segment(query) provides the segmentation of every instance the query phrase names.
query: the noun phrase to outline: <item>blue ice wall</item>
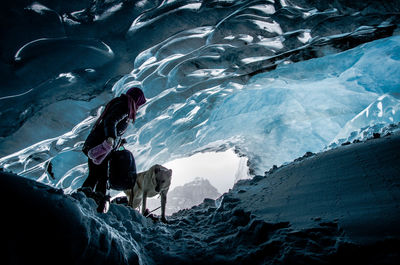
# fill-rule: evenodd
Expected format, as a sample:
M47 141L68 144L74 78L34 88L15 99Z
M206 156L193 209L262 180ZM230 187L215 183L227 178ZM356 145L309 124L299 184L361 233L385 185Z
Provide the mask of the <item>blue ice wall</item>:
M382 112L382 122L386 124L399 122L399 103L400 81L398 77L400 73L400 37L396 36L372 42L344 52L306 61L279 66L276 70L255 75L244 85L229 80L220 85L196 91L187 88L181 83L166 90L159 95L151 98L137 125L140 129L131 130L134 140L131 149L137 151L139 162L150 165L156 161L167 161L172 157L204 150L216 150L221 146L233 146L250 158L259 174L268 167L290 161L308 151L319 151L332 141L345 125L383 95L391 99L381 102L382 108L391 110ZM371 115L357 126L367 126L376 123L376 115ZM188 71L184 80L189 82L192 74ZM181 90L185 90L186 98L178 97ZM143 90L152 89L144 83ZM203 75L211 74L212 70L209 71ZM178 76L175 81L180 81Z
M133 84L143 88L149 102L139 111L137 122L127 133L128 147L135 155L139 170L146 169L155 163L162 163L197 152L223 150L231 148L248 157L254 174L261 174L274 164L280 165L310 151L315 152L334 142L361 134L370 128L378 128L399 121L398 108L399 72L398 1L385 3L358 1L260 1L117 1L69 3L67 8L58 3L15 3L14 10L23 10L6 22L8 27L0 60L1 76L6 81L2 87L0 115L0 166L25 176L69 190L79 187L87 173L86 158L79 150L102 107L108 100L124 92Z

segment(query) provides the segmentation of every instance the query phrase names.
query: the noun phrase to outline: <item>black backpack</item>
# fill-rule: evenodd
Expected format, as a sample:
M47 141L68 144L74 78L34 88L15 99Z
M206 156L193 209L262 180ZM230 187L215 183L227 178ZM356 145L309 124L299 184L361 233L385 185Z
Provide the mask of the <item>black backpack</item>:
M110 188L116 190L125 190L133 188L135 184L137 176L136 169L135 161L133 156L130 151L125 149L126 150L121 150L115 151L110 154L109 167L109 180Z

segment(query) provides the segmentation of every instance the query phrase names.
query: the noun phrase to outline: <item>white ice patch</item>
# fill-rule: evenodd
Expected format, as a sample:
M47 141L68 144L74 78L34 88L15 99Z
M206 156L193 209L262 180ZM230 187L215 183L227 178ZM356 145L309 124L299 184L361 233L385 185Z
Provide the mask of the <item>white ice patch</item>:
M235 38L235 36L231 35L224 37L225 40L234 40Z
M251 43L253 41L253 37L249 35L245 34L240 34L238 38L239 39L244 41L248 43Z
M382 117L383 116L382 103L383 102L378 102L377 107L379 111L378 116L378 117Z
M188 122L192 120L200 109L200 107L199 106L195 106L187 115L187 116L181 119L175 121L174 124L175 125L176 125Z
M279 50L283 48L284 48L284 46L282 42L284 40L282 36L271 38L266 38L262 36L258 36L259 41L256 43L258 44L272 49Z
M58 75L57 79L63 78L67 79L68 82L72 82L77 78L71 73L62 73Z
M257 57L250 57L242 59L241 61L246 64L255 62L260 61L262 61L270 58L270 56L261 56Z
M200 77L209 76L213 76L213 77L221 75L226 69L199 69L201 70L197 70L187 75L189 77Z
M95 21L104 20L106 19L121 9L123 4L121 3L120 3L116 5L111 7L104 12L100 15L95 15L94 20Z
M39 14L44 14L47 10L47 12L52 10L50 10L50 9L43 5L37 2L34 2L33 4L27 7L26 8L26 9L31 10Z
M136 18L132 24L129 29L129 33L135 31L152 23L153 23L161 18L169 15L173 15L177 10L197 10L201 7L201 3L189 3L171 11L162 14L162 15L152 18L146 20L145 17L145 13Z
M266 4L263 4L259 5L251 6L250 9L253 9L261 11L266 14L269 15L274 14L276 12L274 7L275 6Z
M305 18L309 17L318 13L318 10L314 8L315 9L310 10L306 12L303 12L303 18Z
M280 35L282 35L283 32L280 26L276 21L270 22L263 21L259 20L248 20L250 21L258 26L260 29L265 30L272 33L276 33Z
M308 29L307 31L304 31L303 34L302 32L300 36L298 36L299 41L301 41L303 43L307 43L312 37L311 38L311 34Z

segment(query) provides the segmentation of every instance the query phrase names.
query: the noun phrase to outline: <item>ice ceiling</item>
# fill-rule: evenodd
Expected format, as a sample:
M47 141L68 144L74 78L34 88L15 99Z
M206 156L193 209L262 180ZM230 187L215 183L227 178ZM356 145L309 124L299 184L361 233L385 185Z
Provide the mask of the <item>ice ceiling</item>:
M139 85L144 91L149 102L140 110L136 124L127 131L128 148L134 153L139 170L143 170L155 163L163 163L199 152L224 150L233 148L238 154L248 156L252 174L261 174L273 165L290 161L308 151L316 152L340 138L345 138L352 132L369 126L399 122L400 62L400 38L398 32L400 4L396 1L381 3L377 1L316 1L149 1L57 1L21 2L10 4L10 12L3 16L14 16L15 25L5 20L7 42L3 43L1 69L4 88L0 94L1 150L0 167L71 191L80 186L86 174L86 158L80 151L83 142L102 107L110 99L124 92L132 85Z

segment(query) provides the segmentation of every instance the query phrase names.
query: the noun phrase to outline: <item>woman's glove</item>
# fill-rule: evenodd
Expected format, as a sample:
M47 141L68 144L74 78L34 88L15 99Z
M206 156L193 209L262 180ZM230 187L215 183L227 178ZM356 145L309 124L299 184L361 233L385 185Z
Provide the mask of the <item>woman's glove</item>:
M88 157L92 160L94 164L99 165L100 165L111 151L113 147L113 143L112 145L109 141L105 140L105 141L89 150L88 155Z
M108 137L106 140L108 144L110 144L112 147L114 144L114 139L112 137Z

